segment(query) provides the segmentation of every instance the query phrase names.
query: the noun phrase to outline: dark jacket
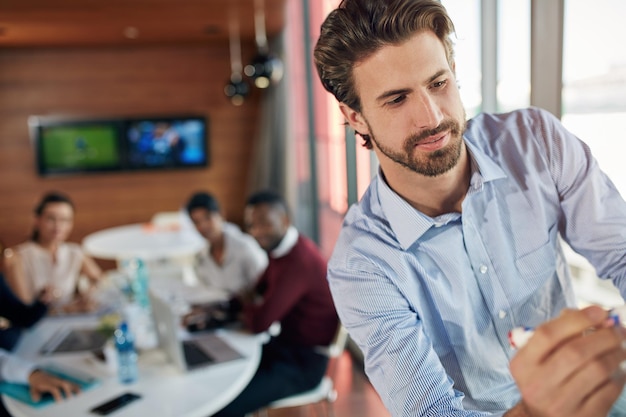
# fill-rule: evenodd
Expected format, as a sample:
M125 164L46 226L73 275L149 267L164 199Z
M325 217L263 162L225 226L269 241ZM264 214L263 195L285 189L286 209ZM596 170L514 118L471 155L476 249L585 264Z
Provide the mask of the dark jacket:
M36 301L30 305L25 304L15 296L6 283L4 277L0 272L0 321L3 325L0 328L0 348L8 350L12 350L18 341L23 329L30 327L40 320L46 314L47 310L47 306L39 301Z

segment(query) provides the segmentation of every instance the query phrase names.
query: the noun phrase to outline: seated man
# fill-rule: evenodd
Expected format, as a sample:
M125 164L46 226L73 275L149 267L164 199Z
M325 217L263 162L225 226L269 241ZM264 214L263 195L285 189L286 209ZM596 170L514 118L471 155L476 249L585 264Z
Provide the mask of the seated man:
M34 364L25 361L0 348L0 382L9 382L29 384L32 398L35 402L39 401L42 395L46 393L50 393L56 401L60 401L64 398L77 394L80 390L78 386L66 380L56 377L36 368ZM10 417L2 402L0 402L0 417Z
M260 365L250 383L236 399L219 412L215 416L241 416L265 406L275 400L311 389L319 383L325 373L328 361L327 357L319 353L317 347L330 345L337 329L338 320L326 279L326 262L313 242L302 235L291 225L286 204L280 196L272 192L261 192L250 196L245 211L245 223L248 231L269 255L269 264L252 292L243 297L231 300L231 308L241 311L241 319L249 330L256 333L267 331L273 323L278 322L281 326L280 334L273 336L263 349Z
M200 192L193 195L186 205L186 209L196 229L207 241L208 249L198 254L195 267L196 274L200 281L208 287L214 288L224 292L230 297L244 290L248 290L253 287L256 281L267 265L267 256L252 237L241 232L236 225L226 222L220 213L220 207L215 197L208 193Z

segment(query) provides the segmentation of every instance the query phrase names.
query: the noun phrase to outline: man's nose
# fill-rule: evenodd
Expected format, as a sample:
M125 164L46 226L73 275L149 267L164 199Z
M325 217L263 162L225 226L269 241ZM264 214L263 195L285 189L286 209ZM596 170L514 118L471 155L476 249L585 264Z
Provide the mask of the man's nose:
M418 105L416 111L415 122L419 130L430 129L436 128L442 122L444 117L439 104L430 94L424 93L418 96Z

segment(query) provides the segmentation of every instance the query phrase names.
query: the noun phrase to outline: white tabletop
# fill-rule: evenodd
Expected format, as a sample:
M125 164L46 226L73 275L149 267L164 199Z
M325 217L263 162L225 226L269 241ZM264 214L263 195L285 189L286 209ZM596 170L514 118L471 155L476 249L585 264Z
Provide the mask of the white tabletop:
M89 235L83 240L83 248L88 254L97 258L115 260L139 257L145 260L179 257L192 255L203 249L206 245L205 241L194 231L183 227L176 229L155 227L148 223L146 224L134 224L115 227L99 231Z
M38 356L38 351L42 344L61 327L69 325L78 326L96 322L96 317L75 317L71 318L47 318L25 333L15 350L18 355L42 363L52 362L79 369L101 379L101 384L84 392L79 395L60 403L56 403L40 408L35 408L6 396L2 396L6 405L11 414L17 417L82 417L93 415L88 411L95 406L129 391L139 394L142 398L116 411L113 416L120 417L152 416L157 417L205 417L214 413L222 408L235 398L247 384L256 371L260 358L263 336L246 334L235 331L221 330L217 333L242 354L243 358L184 373L178 370L168 362L164 353L157 349L141 352L139 356L139 379L134 384L124 385L118 382L116 375L111 375L107 368L89 353L56 354L44 357Z

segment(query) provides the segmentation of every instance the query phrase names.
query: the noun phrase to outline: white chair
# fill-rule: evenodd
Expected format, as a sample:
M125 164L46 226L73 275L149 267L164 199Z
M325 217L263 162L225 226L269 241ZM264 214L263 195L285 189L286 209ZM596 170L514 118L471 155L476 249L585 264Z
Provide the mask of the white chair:
M316 387L308 391L277 400L271 403L265 408L257 411L255 415L258 417L267 417L267 410L294 407L303 407L308 406L313 407L316 415L322 415L330 417L334 416L332 404L337 398L337 392L334 386L334 380L337 366L336 362L344 351L348 338L348 332L340 323L337 332L333 340L329 346L320 350L329 357L329 361L327 373ZM317 413L321 407L323 414Z
M167 230L178 230L181 226L181 211L166 211L164 212L158 212L153 215L150 221L153 227L162 229Z
M199 284L199 282L193 268L194 259L195 253L191 255L157 259L148 261L147 265L152 275L174 275L179 276L186 285L195 286ZM186 213L182 209L177 211L168 211L158 212L153 215L149 223L155 230L177 232L175 231L197 233Z

